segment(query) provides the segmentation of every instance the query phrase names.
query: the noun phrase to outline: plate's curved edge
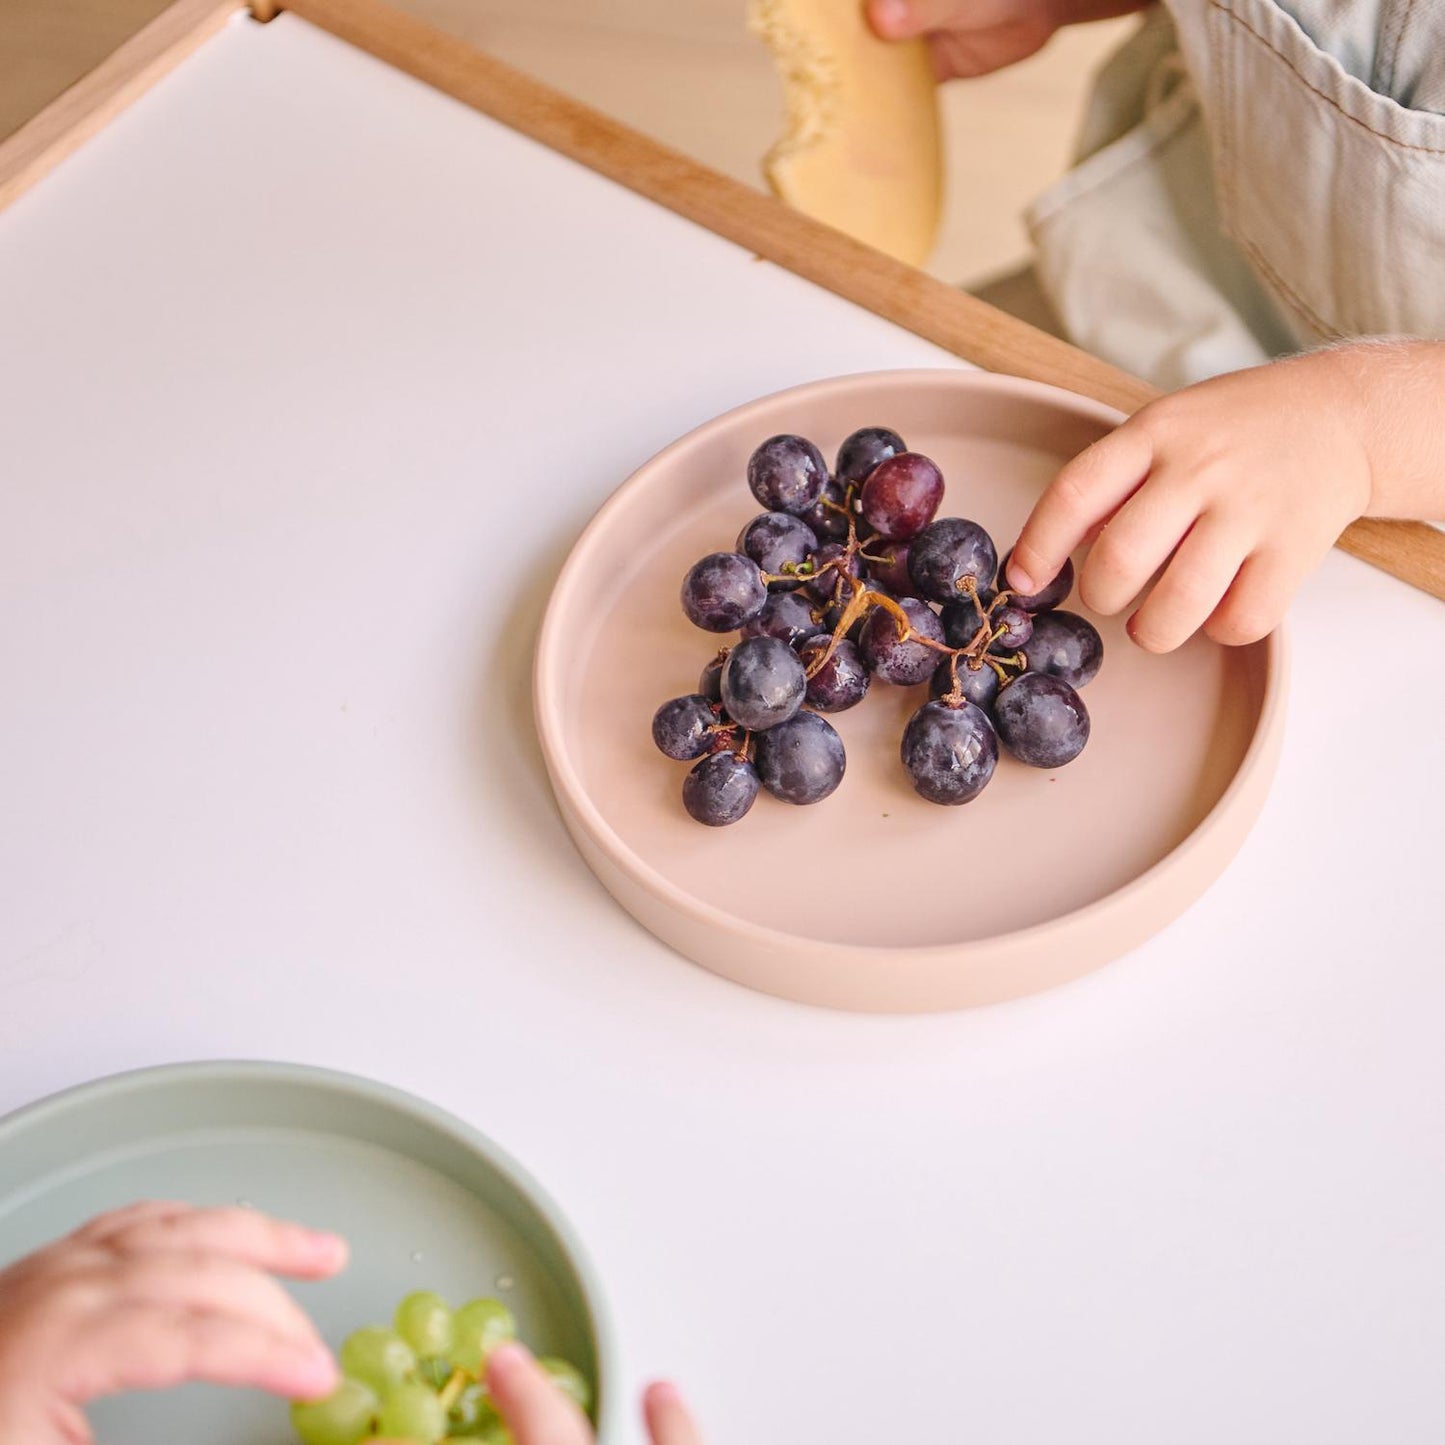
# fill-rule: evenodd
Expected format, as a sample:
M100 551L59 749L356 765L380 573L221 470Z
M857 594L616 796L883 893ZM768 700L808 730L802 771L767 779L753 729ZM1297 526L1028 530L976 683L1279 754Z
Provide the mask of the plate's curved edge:
M1217 879L1254 824L1276 769L1284 727L1288 670L1287 629L1283 626L1250 648L1263 655L1264 684L1258 720L1236 772L1209 812L1186 838L1128 884L1080 908L1017 932L981 939L892 950L887 956L891 969L936 966L940 961L981 962L1005 943L1022 943L1088 921L1103 921L1151 893L1188 858L1237 821L1237 836L1220 866L1206 870L1201 884L1174 916L1179 916ZM533 654L532 706L545 764L565 824L593 870L616 897L618 893L581 846L584 836L633 887L656 896L703 929L727 929L759 949L775 954L805 947L811 940L750 922L689 895L651 868L616 837L582 786L547 715L549 662L557 649L566 603L566 565L548 602ZM610 494L573 543L569 559L606 526L609 513L651 474L688 450L705 433L777 403L855 385L904 385L911 381L996 391L1049 402L1083 418L1118 426L1126 416L1117 409L1051 384L964 368L911 368L846 374L808 382L754 398L700 424L645 460ZM839 959L865 960L879 956L879 949L833 942L829 951ZM792 990L761 988L796 1001L838 1008L853 1005ZM655 935L691 959L695 954L639 917L636 910L619 898L618 902ZM711 970L757 989L763 986L696 958ZM909 1012L962 1007L968 1004L906 1005ZM1159 930L1149 928L1118 953L1128 952Z
M603 1440L621 1430L619 1343L598 1275L578 1234L548 1191L509 1151L456 1115L408 1091L382 1081L324 1067L283 1061L223 1059L174 1062L135 1068L77 1083L21 1106L0 1117L0 1151L19 1131L46 1126L53 1118L119 1094L202 1081L247 1083L261 1080L343 1092L403 1113L482 1157L531 1208L553 1236L579 1284L598 1350L598 1439Z

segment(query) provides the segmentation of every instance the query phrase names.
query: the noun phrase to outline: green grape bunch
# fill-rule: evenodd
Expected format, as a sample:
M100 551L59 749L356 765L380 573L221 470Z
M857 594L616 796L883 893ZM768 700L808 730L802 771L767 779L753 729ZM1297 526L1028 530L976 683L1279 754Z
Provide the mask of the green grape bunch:
M477 1298L454 1310L434 1292L420 1291L407 1295L398 1306L391 1328L367 1325L348 1336L337 1355L343 1378L336 1390L324 1400L292 1403L291 1424L303 1445L367 1445L368 1441L409 1442L413 1445L444 1445L448 1442L478 1442L482 1445L513 1445L511 1435L489 1395L485 1382L486 1359L497 1346L516 1339L516 1324L510 1309L498 1299ZM585 1412L591 1407L591 1387L580 1371L564 1360L544 1357L537 1362L557 1386Z

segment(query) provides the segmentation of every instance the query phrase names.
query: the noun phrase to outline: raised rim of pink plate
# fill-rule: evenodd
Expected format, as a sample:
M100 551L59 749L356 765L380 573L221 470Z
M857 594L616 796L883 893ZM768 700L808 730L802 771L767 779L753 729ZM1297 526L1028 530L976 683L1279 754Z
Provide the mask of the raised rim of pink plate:
M565 637L561 619L571 610L570 563L599 545L610 516L661 467L699 446L702 437L789 397L806 397L862 384L881 386L944 382L1047 402L1080 416L1114 426L1126 419L1123 412L1060 387L997 373L948 368L911 368L846 374L808 382L755 398L698 425L644 462L606 500L569 551L546 608L534 653L533 709L544 758L552 784L595 844L639 887L700 924L729 931L747 943L773 951L793 952L820 944L813 936L773 929L695 898L645 861L619 838L589 797L562 742L563 729L549 678L560 664ZM1283 724L1289 644L1283 626L1251 647L1264 650L1264 693L1251 740L1232 779L1209 812L1182 842L1130 882L1083 906L1029 927L951 943L882 947L827 941L830 955L862 960L887 958L890 968L948 960L983 961L1005 941L1025 945L1105 917L1156 891L1219 831L1237 809L1251 807L1250 789L1256 772L1269 766L1273 742Z

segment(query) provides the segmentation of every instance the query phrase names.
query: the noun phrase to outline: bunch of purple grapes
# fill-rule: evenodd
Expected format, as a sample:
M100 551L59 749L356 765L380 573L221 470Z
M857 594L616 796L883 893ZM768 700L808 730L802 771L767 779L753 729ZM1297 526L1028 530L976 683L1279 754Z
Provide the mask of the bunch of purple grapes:
M653 717L652 738L666 757L695 763L683 784L683 803L693 819L713 827L737 822L750 810L761 787L789 804L816 804L838 788L847 766L843 741L826 717L861 703L874 680L898 686L929 685L930 698L911 716L901 742L902 765L916 791L930 802L958 805L976 798L993 776L1001 747L1025 764L1052 770L1077 758L1089 738L1090 718L1078 692L1100 669L1103 649L1099 634L1086 619L1059 609L1074 584L1071 562L1037 595L1022 596L1002 586L1007 565L983 526L961 517L935 517L945 492L941 470L888 428L867 426L843 441L831 476L819 448L798 435L775 435L757 448L747 464L748 487L765 510L743 528L732 551L712 553L693 565L682 582L681 603L691 622L712 633L741 633L704 668L696 692L664 702Z

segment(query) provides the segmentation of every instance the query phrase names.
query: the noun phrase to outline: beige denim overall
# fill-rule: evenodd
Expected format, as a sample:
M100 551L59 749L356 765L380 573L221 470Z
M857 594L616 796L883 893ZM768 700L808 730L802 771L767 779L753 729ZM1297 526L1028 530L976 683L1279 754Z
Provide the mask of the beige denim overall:
M1172 10L1149 13L1139 33L1105 66L1087 118L1077 167L1037 203L1030 213L1039 280L1071 339L1167 389L1341 336L1382 335L1445 336L1445 0L1172 0Z

